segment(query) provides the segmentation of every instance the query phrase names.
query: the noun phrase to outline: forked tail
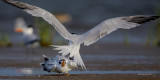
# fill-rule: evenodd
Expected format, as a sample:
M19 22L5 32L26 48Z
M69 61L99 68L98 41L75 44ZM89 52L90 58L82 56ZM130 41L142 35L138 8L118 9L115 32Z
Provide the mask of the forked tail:
M58 50L60 51L57 53L61 53L63 57L64 56L69 55L69 57L74 57L74 60L73 58L74 62L75 62L83 68L81 69L86 69L86 68L81 57L79 52L80 46L81 45L65 45L63 46L53 45L51 46L55 48L52 50Z

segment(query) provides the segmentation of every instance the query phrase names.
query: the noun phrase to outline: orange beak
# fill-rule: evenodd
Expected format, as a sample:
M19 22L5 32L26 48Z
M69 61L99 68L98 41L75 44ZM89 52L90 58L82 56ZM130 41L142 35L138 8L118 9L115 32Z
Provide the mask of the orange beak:
M63 61L61 65L63 68L65 66L65 62Z
M22 32L24 30L22 28L19 28L15 29L15 32Z

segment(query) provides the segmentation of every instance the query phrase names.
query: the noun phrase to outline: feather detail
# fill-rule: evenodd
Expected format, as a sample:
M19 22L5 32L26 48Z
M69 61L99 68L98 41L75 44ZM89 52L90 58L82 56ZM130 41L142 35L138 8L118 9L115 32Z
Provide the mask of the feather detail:
M83 68L81 69L86 69L86 68L81 57L79 53L80 45L72 45L64 46L50 45L55 48L53 49L55 50L59 50L58 54L59 53L63 55L62 56L70 55L68 56L70 57L74 57L74 60L72 60L78 64L76 65L79 65Z

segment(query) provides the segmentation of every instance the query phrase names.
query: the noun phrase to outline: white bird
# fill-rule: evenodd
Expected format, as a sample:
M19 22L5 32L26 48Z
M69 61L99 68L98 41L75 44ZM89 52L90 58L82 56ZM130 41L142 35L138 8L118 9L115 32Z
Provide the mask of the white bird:
M35 47L39 46L39 39L37 35L33 33L33 27L31 25L27 26L23 18L17 18L15 22L15 31L18 32L22 32L23 36L23 41L27 48L37 48Z
M69 33L67 29L58 21L54 15L50 13L45 10L38 7L27 4L22 2L10 0L1 0L7 3L22 9L33 16L40 17L41 17L46 21L52 25L60 34L63 37L71 42L70 45L58 46L52 45L57 48L54 49L56 50L60 50L59 54L60 53L62 53L63 56L66 55L70 54L70 57L74 57L74 61L84 69L86 69L86 68L83 62L79 53L80 46L83 42L85 46L90 46L88 45L92 44L101 38L110 33L120 28L124 29L128 29L133 28L140 25L141 24L147 22L151 20L154 20L160 17L158 16L143 15L131 16L127 16L114 18L106 20L101 23L87 32L83 34L79 35L77 35Z
M70 60L67 58L66 57L57 55L55 58L51 58L51 59L47 57L44 55L43 54L44 60L45 62L39 64L42 65L43 68L41 68L45 71L50 72L55 72L61 74L59 73L64 73L68 75L69 75L68 71L72 70L72 69L77 67L77 64L72 60Z

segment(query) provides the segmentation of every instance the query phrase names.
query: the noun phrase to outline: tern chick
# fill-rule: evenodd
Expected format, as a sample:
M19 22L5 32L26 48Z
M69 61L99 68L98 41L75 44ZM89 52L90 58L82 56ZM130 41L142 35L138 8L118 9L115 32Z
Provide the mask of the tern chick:
M77 66L77 62L76 64L73 60L70 60L67 58L66 57L57 55L57 56L53 58L49 58L44 55L43 54L44 60L44 62L39 64L41 65L43 70L49 72L55 72L60 74L61 73L66 73L64 74L69 75L69 73L68 72L74 68L78 67Z

